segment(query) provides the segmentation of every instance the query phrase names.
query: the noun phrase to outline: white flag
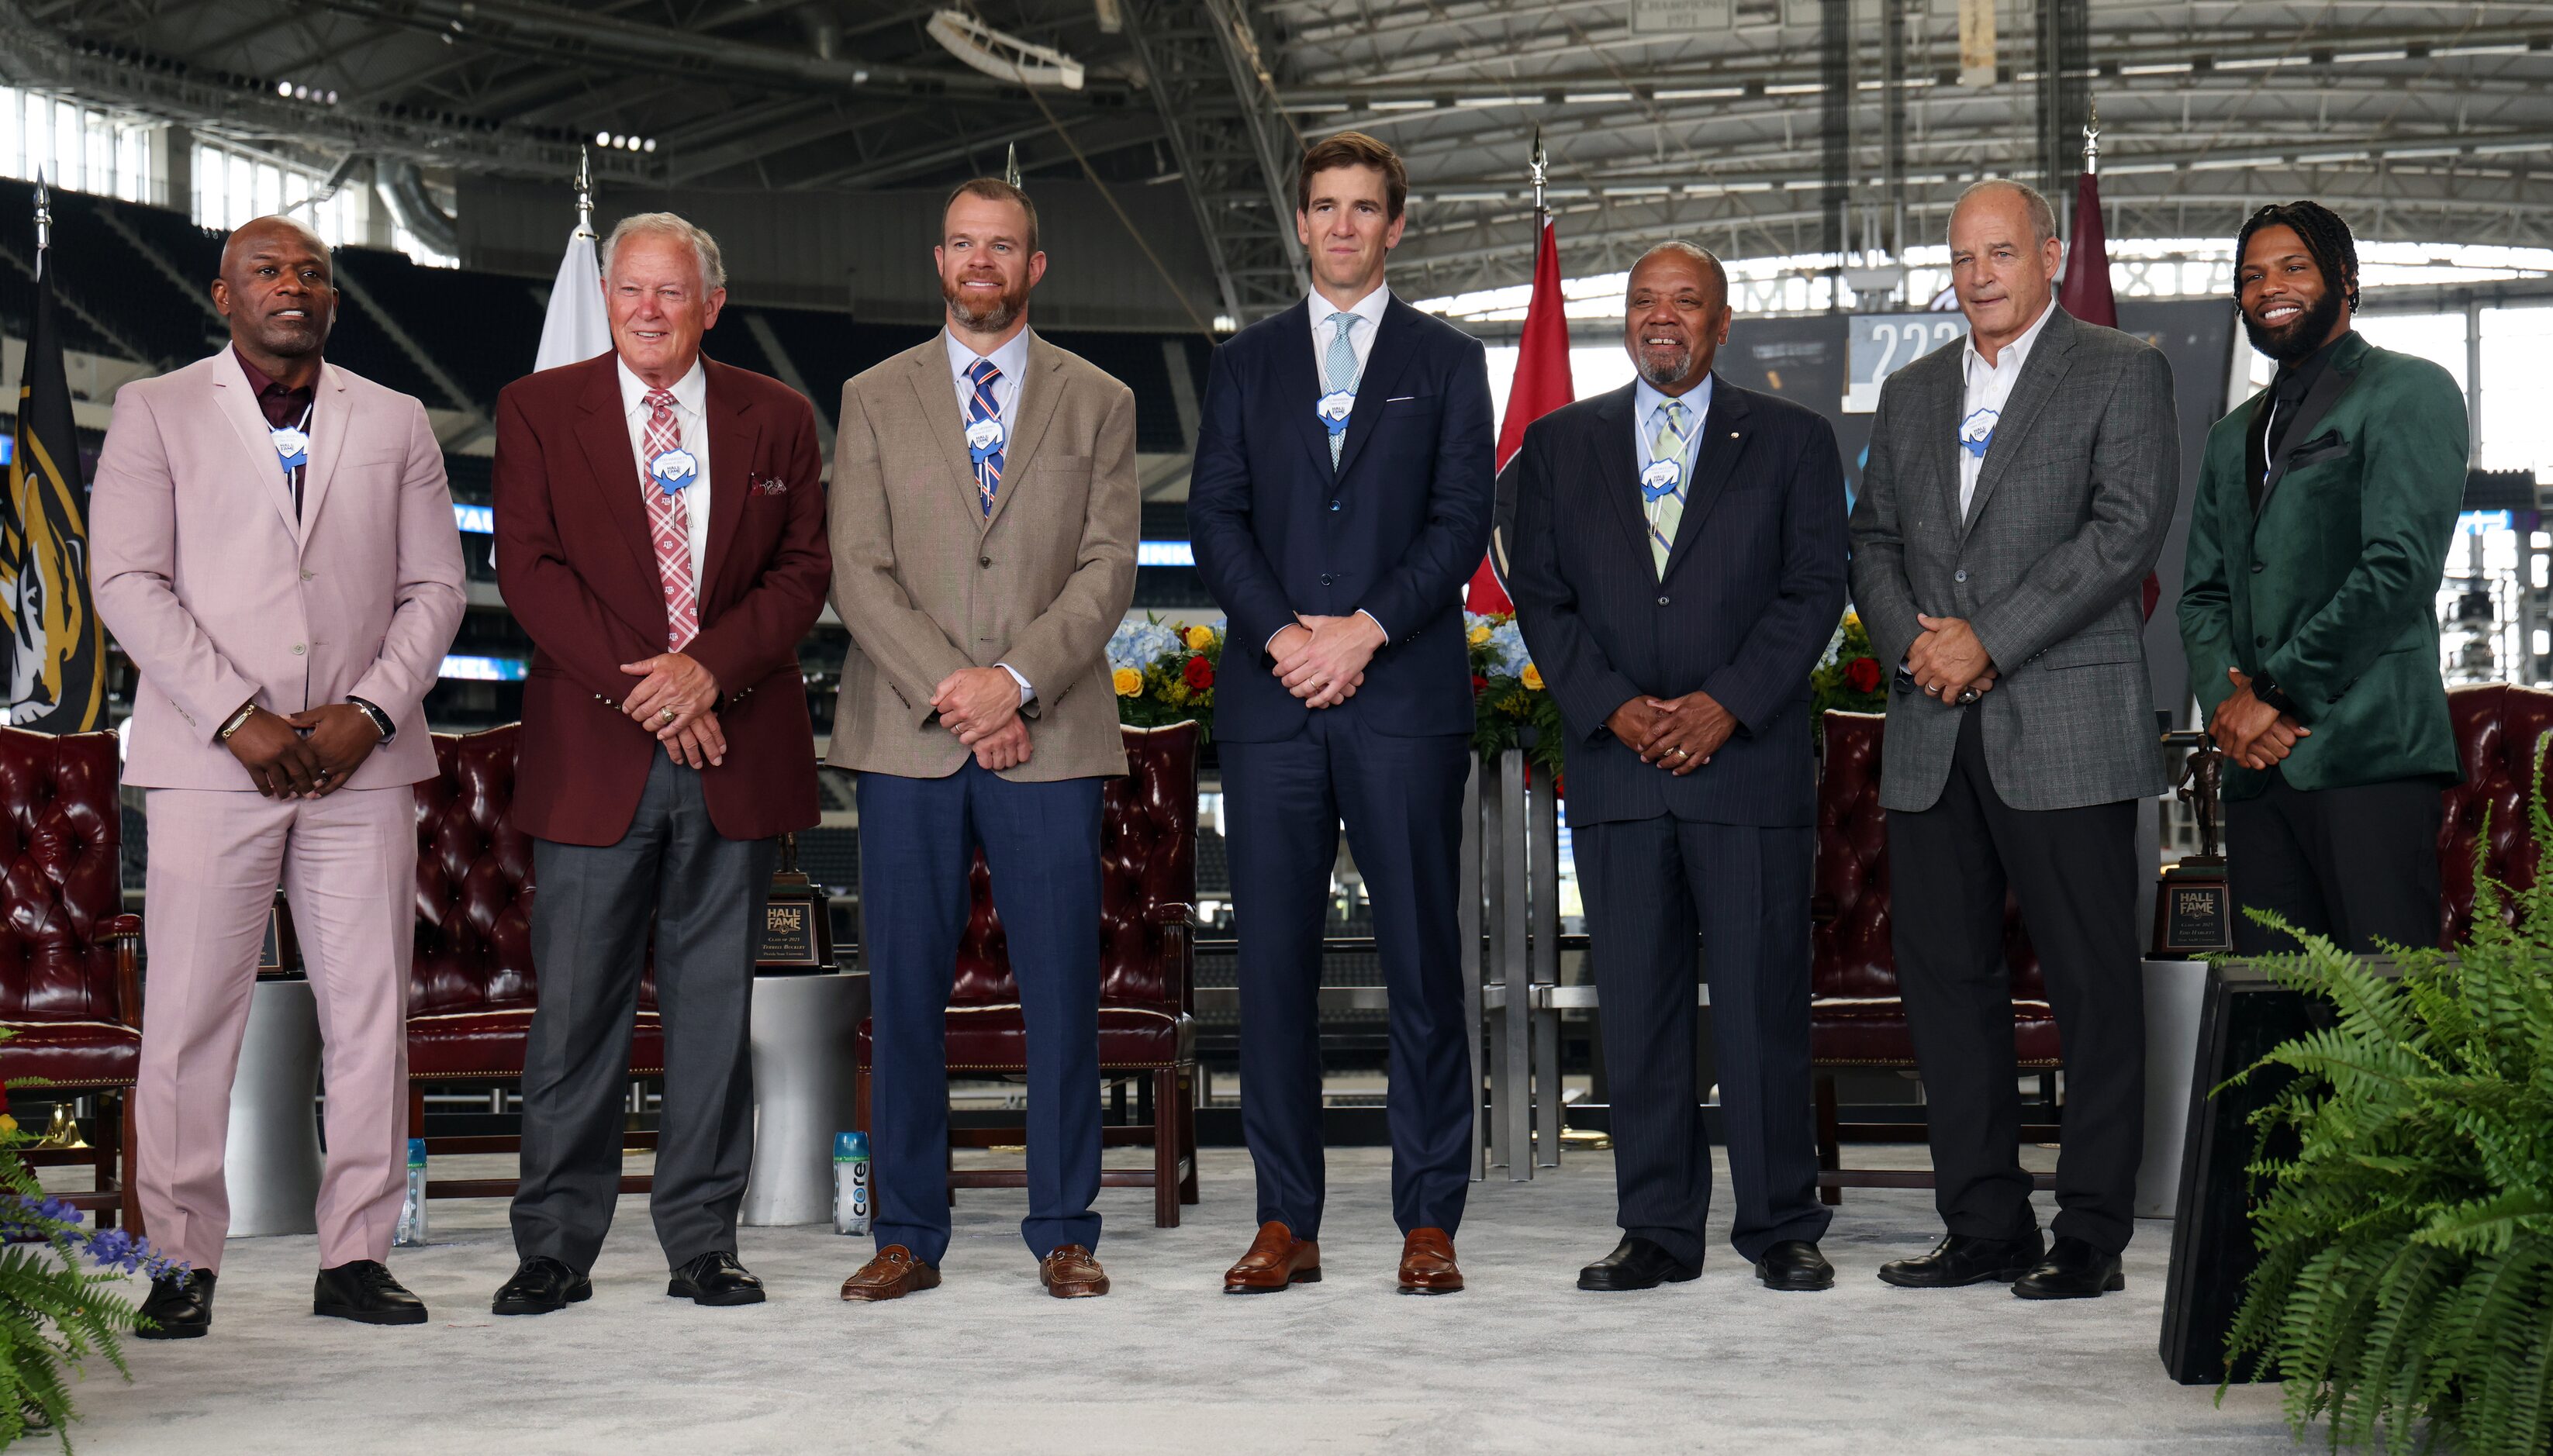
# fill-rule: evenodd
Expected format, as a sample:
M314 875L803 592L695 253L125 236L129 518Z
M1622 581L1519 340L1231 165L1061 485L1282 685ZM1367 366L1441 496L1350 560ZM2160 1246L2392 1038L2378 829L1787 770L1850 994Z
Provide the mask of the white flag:
M581 230L572 235L551 292L534 367L536 371L593 359L612 348L600 282L601 271L595 239Z

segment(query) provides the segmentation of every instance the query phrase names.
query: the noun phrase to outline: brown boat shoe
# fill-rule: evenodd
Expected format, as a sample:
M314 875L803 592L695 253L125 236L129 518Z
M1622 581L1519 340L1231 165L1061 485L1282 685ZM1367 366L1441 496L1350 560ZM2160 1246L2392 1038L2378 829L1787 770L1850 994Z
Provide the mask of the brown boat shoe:
M1248 1252L1223 1277L1226 1294L1257 1294L1280 1291L1292 1284L1321 1281L1317 1243L1296 1238L1285 1223L1272 1219L1261 1226Z
M943 1282L936 1266L919 1262L908 1247L900 1244L892 1244L880 1249L874 1258L845 1280L840 1291L841 1300L852 1301L873 1301L897 1299L909 1294L938 1287Z
M1110 1287L1106 1274L1090 1250L1078 1244L1064 1244L1054 1249L1040 1262L1040 1279L1049 1294L1059 1299L1089 1298L1108 1295Z
M1456 1263L1454 1247L1450 1236L1441 1228L1424 1227L1410 1230L1405 1238L1403 1254L1398 1267L1398 1291L1403 1294L1438 1295L1459 1292L1464 1288L1463 1278Z

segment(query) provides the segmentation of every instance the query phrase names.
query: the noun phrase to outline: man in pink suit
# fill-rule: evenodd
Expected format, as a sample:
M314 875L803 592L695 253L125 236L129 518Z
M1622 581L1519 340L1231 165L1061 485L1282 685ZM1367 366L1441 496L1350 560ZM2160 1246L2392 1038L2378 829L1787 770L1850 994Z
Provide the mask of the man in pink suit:
M327 1162L315 1208L321 1247L313 1312L379 1324L424 1322L427 1311L385 1267L403 1194L406 1128L404 1019L415 902L415 782L437 772L422 703L464 612L463 564L439 448L418 401L321 362L337 301L327 247L299 223L265 217L230 236L211 297L230 323L233 344L208 360L121 389L92 489L92 584L100 616L139 671L124 780L146 788L151 848L145 910L149 988L137 1100L139 1200L149 1235L195 1272L189 1281L158 1280L143 1309L162 1339L205 1334L229 1217L224 1166L228 1112L266 918L278 878L292 904L324 1038Z

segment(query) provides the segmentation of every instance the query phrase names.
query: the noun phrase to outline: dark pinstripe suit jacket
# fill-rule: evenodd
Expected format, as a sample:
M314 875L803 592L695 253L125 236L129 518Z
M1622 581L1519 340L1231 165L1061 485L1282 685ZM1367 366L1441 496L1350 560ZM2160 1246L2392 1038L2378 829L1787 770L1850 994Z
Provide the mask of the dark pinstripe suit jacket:
M1683 819L1759 826L1806 826L1814 821L1815 780L1809 712L1809 676L1839 620L1845 593L1844 482L1832 426L1807 408L1716 378L1687 503L1662 578L1652 564L1633 443L1633 385L1574 403L1532 424L1513 463L1514 511L1506 580L1529 650L1566 719L1567 813L1572 825L1672 814ZM1699 688L1731 712L1740 726L1709 764L1680 779L1644 763L1604 726L1613 711L1633 696L1675 697Z

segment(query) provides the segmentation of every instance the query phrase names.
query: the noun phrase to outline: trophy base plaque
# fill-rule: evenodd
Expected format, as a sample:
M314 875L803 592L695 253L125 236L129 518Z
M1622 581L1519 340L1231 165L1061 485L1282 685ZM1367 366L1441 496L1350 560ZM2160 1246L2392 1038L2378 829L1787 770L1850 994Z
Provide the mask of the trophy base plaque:
M756 962L756 974L829 973L835 969L828 895L797 868L795 834L782 836L782 867L775 873L767 898L762 943Z
M2151 954L2158 959L2188 959L2231 952L2233 907L2224 857L2196 854L2164 869L2159 880Z

